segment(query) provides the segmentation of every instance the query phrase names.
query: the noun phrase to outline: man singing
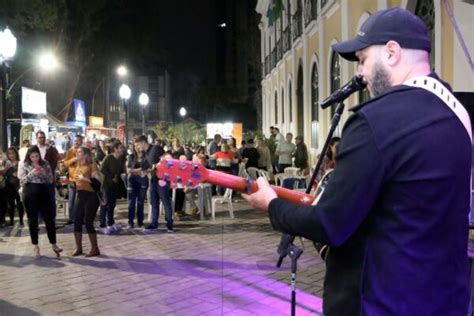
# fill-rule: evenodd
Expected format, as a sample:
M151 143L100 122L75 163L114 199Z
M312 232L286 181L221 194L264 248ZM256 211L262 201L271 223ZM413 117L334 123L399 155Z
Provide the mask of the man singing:
M313 206L301 206L279 199L269 185L262 179L258 180L259 191L245 197L254 207L269 211L270 220L274 229L329 245L324 292L324 315L467 315L469 296L469 276L467 252L468 232L468 216L470 205L471 129L467 113L451 94L449 86L430 70L429 56L431 44L425 24L410 12L398 7L378 12L367 19L354 39L335 44L331 47L345 59L358 62L357 72L366 84L373 99L352 109L354 113L345 124L336 161L337 165L318 204Z

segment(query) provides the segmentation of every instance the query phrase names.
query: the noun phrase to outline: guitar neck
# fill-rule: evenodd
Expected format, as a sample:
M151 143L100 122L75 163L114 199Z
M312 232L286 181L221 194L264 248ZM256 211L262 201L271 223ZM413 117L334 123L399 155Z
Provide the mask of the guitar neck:
M237 191L247 193L250 191L250 193L255 193L258 189L256 182L240 177L232 175L217 171L207 170L207 176L205 181L212 184L222 186ZM303 192L286 189L281 187L272 185L272 187L277 194L279 198L293 202L299 204L307 205L311 205L315 198L314 196L307 194Z

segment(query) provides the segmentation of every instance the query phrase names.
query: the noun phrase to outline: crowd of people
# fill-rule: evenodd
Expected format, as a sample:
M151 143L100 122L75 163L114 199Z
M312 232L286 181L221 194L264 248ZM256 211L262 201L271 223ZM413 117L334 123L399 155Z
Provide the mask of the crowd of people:
M288 133L284 139L277 127L271 127L269 140L262 137L248 138L239 148L235 138L224 139L218 134L205 146L190 144L183 145L177 137L171 140L155 139L151 144L148 137L139 134L127 148L120 140L113 138L102 140L95 138L86 140L83 135L78 134L71 138L68 134L63 144L64 155L60 155L53 142L48 139L44 131L36 131L34 145L28 140L23 141L21 148L9 147L7 152L0 155L0 226L15 226L15 212L18 212L18 226L24 226L24 216L26 211L34 256L41 256L38 244L38 224L40 220L44 221L48 238L53 250L58 256L62 250L56 245L56 198L68 199L68 212L67 225L73 225L76 248L72 256L82 255L82 233L84 225L91 244L91 250L85 256L96 256L100 254L95 225L98 212L98 227L105 234L112 234L122 228L115 220L115 211L117 199L124 198L128 199L128 222L127 229L142 229L146 231L158 230L159 211L160 203L163 204L167 231L173 233L173 219L199 215L199 210L194 200L197 192L190 188L177 188L174 193L174 205L169 182L159 186L155 166L166 153L175 159L188 160L201 163L208 168L235 175L239 175L240 170L252 167L267 171L270 174L281 172L287 167L297 166L302 174L308 174L308 152L301 136L296 137L294 144L292 134ZM145 225L144 208L147 197L151 206L151 222ZM185 200L189 201L191 209L189 214L184 211ZM213 188L213 194L223 194L224 188ZM270 141L276 145L272 151L267 144Z

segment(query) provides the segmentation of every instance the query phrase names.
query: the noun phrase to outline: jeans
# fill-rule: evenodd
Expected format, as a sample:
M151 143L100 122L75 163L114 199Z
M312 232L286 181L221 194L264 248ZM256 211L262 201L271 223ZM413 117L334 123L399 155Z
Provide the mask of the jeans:
M95 229L93 224L96 215L99 204L99 200L96 192L82 191L77 191L76 203L74 228L74 232L82 232L82 226L84 222L88 234L95 234Z
M69 221L73 222L75 217L75 216L74 212L75 208L76 188L74 183L70 183L69 185L68 183L68 203L69 217Z
M11 192L7 191L7 196L9 209L9 213L10 221L12 222L14 221L15 203L18 210L19 215L20 223L23 223L24 211L23 204L21 201L19 193L17 189L16 189L11 191Z
M48 184L27 183L24 189L25 207L27 212L30 235L32 244L37 246L38 242L38 216L40 213L45 223L48 238L51 244L56 244L56 229L55 225L53 207L50 202L51 202L49 192Z
M103 227L107 226L111 226L115 223L114 218L114 211L116 204L116 192L113 186L110 188L106 188L104 193L105 193L107 200L107 201L106 205L101 205L100 210L100 226ZM106 220L107 218L107 222L106 224Z
M159 207L160 201L163 203L165 211L165 219L167 223L167 229L173 229L172 209L171 205L170 186L168 181L165 186L160 186L157 180L150 180L150 200L152 208L152 220L151 225L158 227Z
M128 222L130 225L134 225L135 210L137 214L137 220L138 226L142 226L144 217L144 202L146 194L148 187L148 179L134 176L130 176L128 180L128 189L127 187L128 195Z

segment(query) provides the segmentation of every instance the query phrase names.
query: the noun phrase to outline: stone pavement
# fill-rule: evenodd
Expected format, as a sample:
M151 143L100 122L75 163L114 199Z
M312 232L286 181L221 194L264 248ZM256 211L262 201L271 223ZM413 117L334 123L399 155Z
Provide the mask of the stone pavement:
M214 315L290 315L290 260L286 257L280 270L275 267L280 234L272 231L266 214L251 209L243 200L235 204L235 219L230 219L227 211L217 211L216 221L188 219L175 222L175 234L167 234L163 224L158 232L146 234L138 230L123 230L113 235L99 235L99 244L102 255L96 258L70 257L74 247L72 227L68 226L58 229L58 245L64 248L64 254L60 260L54 258L42 226L40 234L41 259L33 259L28 228L0 228L0 315ZM298 263L297 296L297 315L321 315L324 265L309 242ZM125 204L121 203L116 216L124 228L127 222ZM84 236L85 252L89 250L88 237Z

